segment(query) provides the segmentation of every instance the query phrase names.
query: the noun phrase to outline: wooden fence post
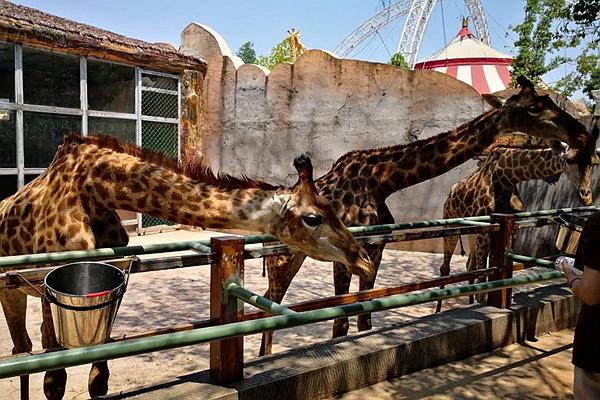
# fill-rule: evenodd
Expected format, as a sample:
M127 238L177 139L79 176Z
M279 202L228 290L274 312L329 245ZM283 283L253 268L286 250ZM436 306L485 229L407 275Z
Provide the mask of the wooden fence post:
M225 324L235 322L242 316L244 306L242 301L233 296L229 296L224 287L225 282L232 279L238 280L240 285L243 285L244 265L244 238L229 236L211 238L211 245L213 256L211 264L210 309L210 318L217 320L219 324ZM244 336L210 342L210 376L220 384L229 383L243 378L243 350Z
M513 234L515 226L516 218L513 214L491 214L491 224L498 223L500 227L499 231L490 233L490 267L497 267L500 269L499 273L490 277L491 280L507 279L513 277L513 264L512 260L506 260L505 255L505 251L512 248L513 238ZM509 308L512 300L512 288L494 291L488 293L488 304L498 308Z

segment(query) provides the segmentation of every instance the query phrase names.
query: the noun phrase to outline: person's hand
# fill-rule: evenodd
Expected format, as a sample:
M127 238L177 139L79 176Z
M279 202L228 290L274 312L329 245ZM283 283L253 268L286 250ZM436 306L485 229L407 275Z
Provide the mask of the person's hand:
M570 264L568 260L564 259L561 262L561 266L567 280L569 284L569 287L572 287L572 282L573 284L574 280L580 279L581 273L573 267Z

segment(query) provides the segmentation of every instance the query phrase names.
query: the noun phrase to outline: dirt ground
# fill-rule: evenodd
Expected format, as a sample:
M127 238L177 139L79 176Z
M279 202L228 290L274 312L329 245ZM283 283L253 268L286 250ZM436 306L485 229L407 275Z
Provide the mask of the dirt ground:
M129 288L123 299L113 330L113 336L130 334L182 324L208 317L209 309L209 266L198 266L184 269L133 274L130 280ZM208 368L209 344L204 344L109 361L111 373L110 384L110 393L157 383L181 375ZM388 287L436 277L442 260L441 254L385 250L375 287ZM291 286L283 303L288 304L333 295L333 281L331 264L307 259ZM273 351L277 352L331 338L331 321L275 332ZM432 312L435 304L431 303L373 314L373 327L379 327L392 323L409 321ZM89 365L69 368L66 399L86 399ZM204 238L215 233L179 231L132 238L131 244L144 243L171 242ZM245 265L245 287L262 295L267 288L267 279L262 276L262 260L250 260ZM34 352L41 349L39 329L41 321L39 299L29 298L27 322L30 336L34 344ZM19 378L0 380L0 399L14 399L19 397ZM12 345L4 317L0 314L0 355L10 355ZM259 334L245 338L245 361L257 357L260 340ZM31 399L43 399L42 384L43 373L31 375ZM452 264L452 272L460 272L465 270L466 257L454 256ZM462 298L445 302L445 308L465 306L468 300ZM351 291L358 290L358 279L353 279ZM355 319L351 319L351 332L356 332Z

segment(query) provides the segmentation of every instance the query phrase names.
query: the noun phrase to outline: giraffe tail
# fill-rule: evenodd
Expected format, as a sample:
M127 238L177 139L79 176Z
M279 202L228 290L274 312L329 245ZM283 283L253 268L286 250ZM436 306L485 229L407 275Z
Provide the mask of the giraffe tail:
M465 256L466 253L464 249L462 239L462 235L459 235L459 238L460 250L461 248L460 252L461 256Z

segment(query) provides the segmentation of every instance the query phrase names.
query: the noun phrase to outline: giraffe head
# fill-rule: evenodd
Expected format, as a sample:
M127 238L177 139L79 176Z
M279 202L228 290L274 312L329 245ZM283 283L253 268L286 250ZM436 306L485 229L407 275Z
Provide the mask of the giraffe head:
M273 206L278 221L272 225L274 235L293 249L300 250L309 256L318 260L339 262L345 265L351 273L369 277L374 276L375 271L367 253L358 243L340 219L331 205L323 196L319 195L316 187L313 182L313 168L309 157L302 155L294 160L294 165L299 175L298 182L289 190L277 194L274 199Z
M500 133L508 134L518 131L534 136L545 138L549 140L560 140L577 149L584 147L589 137L589 133L583 124L561 108L547 95L538 95L535 90L533 84L524 77L518 77L517 81L521 88L520 92L503 101L498 96L491 94L483 95L484 99L491 105L499 110L496 122Z
M597 122L592 130L591 135L584 147L579 150L571 149L563 154L564 164L564 170L567 177L578 189L578 195L580 203L587 206L592 204L592 196L591 181L593 168L600 163L596 147L596 142L599 135L599 128Z

